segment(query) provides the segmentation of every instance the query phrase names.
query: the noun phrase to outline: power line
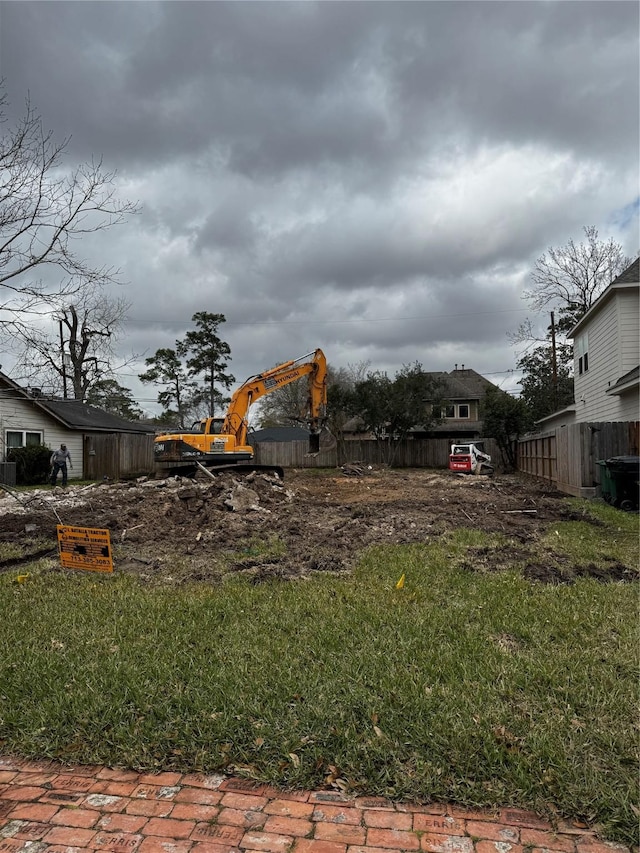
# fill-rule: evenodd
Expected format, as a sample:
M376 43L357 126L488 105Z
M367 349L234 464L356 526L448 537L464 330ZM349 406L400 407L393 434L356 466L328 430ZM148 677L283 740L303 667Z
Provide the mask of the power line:
M453 313L441 314L420 315L408 317L361 318L348 320L329 319L325 320L252 320L247 321L225 320L226 326L268 326L291 325L328 325L406 321L417 321L435 319L456 318L468 316L477 316L509 313L530 312L530 309L524 308L520 309L501 309L481 311L476 310L463 312L457 311ZM165 325L171 321L164 319L138 319L130 321L138 325L152 324ZM190 323L190 319L184 323Z

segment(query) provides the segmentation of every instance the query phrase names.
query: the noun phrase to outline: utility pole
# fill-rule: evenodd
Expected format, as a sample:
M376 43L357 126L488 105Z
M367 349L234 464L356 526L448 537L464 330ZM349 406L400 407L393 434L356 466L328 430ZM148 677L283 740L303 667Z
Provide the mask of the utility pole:
M63 399L67 400L67 379L64 347L63 324L61 319L59 322L60 346L62 369L63 393Z
M558 386L557 363L556 338L554 312L551 310L551 331L552 353L552 398L554 411L557 410L558 398Z

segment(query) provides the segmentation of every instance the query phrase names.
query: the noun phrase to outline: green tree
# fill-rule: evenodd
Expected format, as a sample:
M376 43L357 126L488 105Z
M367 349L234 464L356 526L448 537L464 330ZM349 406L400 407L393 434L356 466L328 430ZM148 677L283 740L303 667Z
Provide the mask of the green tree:
M370 364L369 360L354 364L349 364L346 368L328 369L327 404L327 415L326 426L337 442L338 462L349 461L348 443L345 438L344 428L351 419L358 413L355 398L355 386L366 379Z
M553 365L552 348L548 345L539 345L518 360L517 366L524 372L519 382L522 387L521 399L528 408L533 421L538 420L570 405L574 402L574 382L572 372L572 347L567 344L559 344L556 348L557 359L555 373Z
M144 413L136 406L130 389L122 386L114 379L100 379L88 391L85 401L90 404L127 420L136 421L141 419Z
M193 410L193 395L197 388L197 383L190 381L189 377L176 350L169 348L159 348L154 355L145 359L145 364L150 368L139 376L140 381L146 384L152 384L164 386L158 393L157 401L167 411L174 405L179 427L185 430L187 421Z
M495 387L488 387L482 406L483 429L485 436L494 438L499 446L504 460L514 470L517 466L517 440L531 428L532 424L531 412L525 402Z
M423 370L417 361L412 366L404 365L392 381L385 372L370 372L364 381L356 383L351 400L354 414L362 420L364 430L372 432L381 447L383 456L389 465L393 463L399 444L416 427L425 430L435 422L430 403L441 399L442 393L438 383Z
M209 416L213 416L216 410L221 408L229 401L215 386L221 386L228 390L236 379L226 372L230 353L230 346L218 336L218 326L226 321L224 315L204 312L193 314L192 319L197 329L187 332L183 341L176 343L176 351L179 356L188 356L186 363L189 377L197 377L203 375L207 392Z

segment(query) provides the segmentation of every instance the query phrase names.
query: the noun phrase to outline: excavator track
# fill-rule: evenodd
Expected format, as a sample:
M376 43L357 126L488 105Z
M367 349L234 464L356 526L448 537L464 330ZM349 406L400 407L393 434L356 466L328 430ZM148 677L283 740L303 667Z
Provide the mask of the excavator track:
M209 467L205 466L197 462L199 468L209 475L212 476L219 472L225 472L229 471L243 475L255 472L260 472L276 474L282 479L284 479L284 470L281 466L273 465L267 465L248 463L234 463L222 465L217 465Z
M186 465L177 465L173 467L168 466L164 468L163 477L179 476L193 478L201 471L211 478L215 478L215 473L228 472L236 473L241 476L245 476L253 472L274 474L284 481L284 470L281 466L275 465L265 465L249 463L236 463L218 464L206 466L197 461L192 464Z

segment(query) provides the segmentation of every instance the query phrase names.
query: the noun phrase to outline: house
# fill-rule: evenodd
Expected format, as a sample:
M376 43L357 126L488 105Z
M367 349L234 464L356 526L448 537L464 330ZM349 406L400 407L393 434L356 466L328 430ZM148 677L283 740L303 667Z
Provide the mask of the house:
M637 258L630 266L614 279L569 333L574 345L574 404L536 422L541 434L526 437L518 443L519 470L547 479L562 491L582 497L594 497L601 483L603 461L613 456L638 455L640 408L639 382L640 368L640 262Z
M80 401L45 397L36 389L25 389L0 372L0 460L4 462L10 449L30 445L44 445L53 449L65 443L71 455L73 469L69 471L69 478L82 479L118 478L154 472L153 446L154 426L131 422Z
M574 403L562 409L553 412L549 415L535 421L535 426L538 432L547 432L559 428L565 427L576 422L575 419L576 407Z
M417 438L446 438L454 441L476 439L483 435L483 423L481 417L481 408L487 389L496 386L480 374L462 364L459 369L457 364L452 372L424 372L433 382L439 400L425 400L425 404L441 422L430 425L428 429L418 425L410 431L409 437ZM355 417L347 422L343 429L346 439L362 439L371 438L370 434L364 431L361 418Z
M455 440L480 438L483 434L483 424L481 416L481 407L488 388L496 388L496 386L476 371L462 364L460 369L457 364L452 372L430 372L426 374L434 380L444 401L442 407L434 402L434 413L441 418L441 423L433 425L425 434L414 431L415 437L447 437Z
M574 347L575 423L637 421L640 417L639 375L640 359L640 258L636 260L610 284L570 332Z

